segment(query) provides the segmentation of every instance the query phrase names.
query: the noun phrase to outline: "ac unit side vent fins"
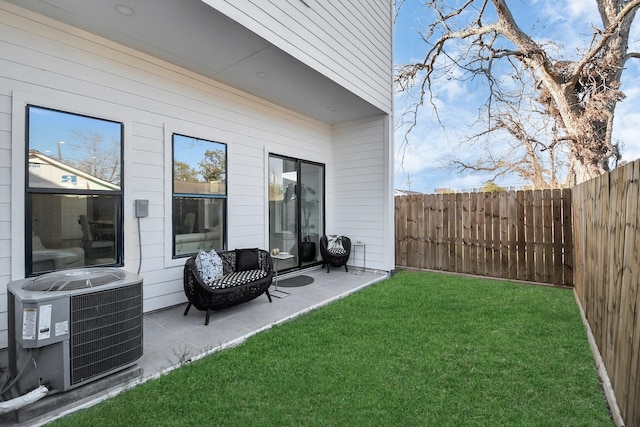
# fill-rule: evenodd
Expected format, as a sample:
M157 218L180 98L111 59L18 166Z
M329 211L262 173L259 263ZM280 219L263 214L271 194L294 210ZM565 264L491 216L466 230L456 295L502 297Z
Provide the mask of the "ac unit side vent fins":
M79 383L127 365L131 364L142 356L143 331L142 300L142 282L132 285L71 297L71 309L70 348L71 356L70 365L71 385Z

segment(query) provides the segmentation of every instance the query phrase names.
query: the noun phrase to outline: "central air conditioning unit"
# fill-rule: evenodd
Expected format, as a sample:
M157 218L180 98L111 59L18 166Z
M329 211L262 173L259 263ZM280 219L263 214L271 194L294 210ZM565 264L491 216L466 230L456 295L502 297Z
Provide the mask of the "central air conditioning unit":
M42 385L47 386L51 392L67 391L133 365L143 354L143 310L142 277L116 268L99 267L53 272L36 277L11 282L8 286L9 370L20 395Z

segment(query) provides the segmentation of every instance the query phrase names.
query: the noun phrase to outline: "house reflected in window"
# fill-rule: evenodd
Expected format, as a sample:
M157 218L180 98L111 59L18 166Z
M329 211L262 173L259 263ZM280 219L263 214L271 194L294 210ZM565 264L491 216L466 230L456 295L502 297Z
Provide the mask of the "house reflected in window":
M95 118L32 106L28 106L27 205L26 235L31 237L26 240L26 271L27 275L75 267L98 265L122 265L122 190L121 186L122 124Z

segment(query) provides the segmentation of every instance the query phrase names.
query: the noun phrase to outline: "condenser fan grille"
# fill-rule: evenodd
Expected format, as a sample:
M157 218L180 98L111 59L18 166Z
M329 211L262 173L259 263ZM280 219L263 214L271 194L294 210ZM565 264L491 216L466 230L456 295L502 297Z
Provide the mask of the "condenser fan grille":
M63 291L92 288L112 283L121 280L126 276L126 272L117 268L105 267L98 267L100 268L71 270L48 273L32 279L23 289L31 291L41 291L46 292Z

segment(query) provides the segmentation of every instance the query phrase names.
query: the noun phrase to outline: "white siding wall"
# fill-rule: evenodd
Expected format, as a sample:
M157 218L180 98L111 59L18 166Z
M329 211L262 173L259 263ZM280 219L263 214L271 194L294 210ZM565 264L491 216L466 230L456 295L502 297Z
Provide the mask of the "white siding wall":
M149 199L149 216L141 220L145 312L185 301L181 278L183 261L172 261L167 255L170 249L170 218L166 217L171 199L168 183L171 171L168 135L174 130L228 143L229 174L228 247L266 246L266 154L275 152L326 164L331 171L332 131L330 127L172 65L76 29L0 1L0 348L7 346L6 283L24 277L24 106L28 103L124 122L125 128L125 268L132 272L139 268L137 224L133 214L133 200ZM369 151L344 137L345 147ZM369 220L371 227L383 227L373 215ZM346 180L345 163L335 169ZM380 197L380 190L372 189L371 198ZM378 128L374 127L376 144L380 144ZM371 235L368 230L361 230L363 240ZM372 166L380 160L367 159ZM344 205L338 201L337 207L344 210Z
M232 18L276 46L320 72L387 113L392 114L392 52L391 47L393 2L389 0L292 0L202 0Z
M333 214L327 224L327 234L339 234L349 236L352 241L360 240L366 244L366 268L371 269L389 271L394 268L394 239L392 187L392 153L389 148L390 132L389 117L385 116L339 126L334 129L334 140L333 161L328 173L331 190L333 194L331 210ZM361 252L349 264L362 266Z

